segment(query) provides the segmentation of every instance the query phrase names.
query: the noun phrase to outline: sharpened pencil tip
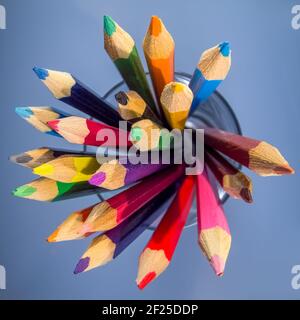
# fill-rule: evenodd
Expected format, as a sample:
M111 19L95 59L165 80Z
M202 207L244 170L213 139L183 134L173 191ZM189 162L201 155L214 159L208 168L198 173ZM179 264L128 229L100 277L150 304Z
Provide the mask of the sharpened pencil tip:
M104 25L104 31L108 36L112 36L112 35L116 30L116 24L113 19L109 16L104 15L106 16L103 17Z
M90 184L94 186L101 186L101 185L105 180L106 176L105 172L97 172L97 173L93 175L89 181L89 185Z
M20 197L27 197L31 195L35 192L36 192L36 188L33 187L28 185L23 186L19 187L14 190L13 190L12 194L15 196Z
M30 108L26 107L16 107L15 110L16 113L21 117L25 119L28 118L33 115L33 113Z
M51 165L46 163L41 165L40 166L33 169L33 173L37 175L43 176L47 176L52 174L54 171L54 167Z
M149 33L153 36L157 36L161 33L162 29L162 22L159 17L155 16L152 16L149 28Z
M231 51L229 42L224 42L219 45L220 52L224 57L228 57L230 55L230 51Z
M48 243L52 243L56 242L57 237L59 232L59 229L56 229L47 239Z
M137 127L136 128L132 128L131 132L130 133L130 137L131 141L140 141L142 138L143 130L141 128Z
M128 103L128 99L129 101L128 97L124 91L119 91L121 92L118 92L115 96L116 101L120 104L123 105L127 105Z
M59 131L58 125L60 121L58 120L51 120L53 121L48 121L47 124L50 128L57 132Z
M81 258L75 268L74 273L74 274L78 274L83 272L88 268L90 259L91 258L87 257L85 258Z
M218 256L216 255L211 258L210 263L215 272L217 276L222 276L224 273L225 264L221 258Z
M33 70L36 74L40 80L46 80L46 79L49 75L49 73L47 69L40 68L36 67L34 67Z
M248 203L252 203L253 201L252 195L251 191L247 188L243 188L240 193L240 194L243 199L244 200Z
M139 282L137 281L138 288L142 290L153 280L155 279L156 275L156 273L154 272L150 272Z

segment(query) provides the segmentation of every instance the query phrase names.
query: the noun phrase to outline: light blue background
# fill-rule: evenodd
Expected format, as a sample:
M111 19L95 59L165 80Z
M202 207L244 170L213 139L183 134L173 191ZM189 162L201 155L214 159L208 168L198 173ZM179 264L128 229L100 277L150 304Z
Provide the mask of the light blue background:
M0 160L1 167L0 264L5 266L7 271L7 291L0 291L0 299L197 299L300 298L300 292L291 288L291 266L300 263L299 244L300 246L299 176L262 178L252 174L254 186L254 204L250 205L231 199L225 206L232 233L233 242L224 277L217 279L197 246L196 227L184 232L173 260L167 271L142 293L137 289L135 283L138 256L150 236L148 231L127 249L117 260L106 266L75 277L72 272L78 259L90 240L48 245L45 239L64 218L74 210L88 206L96 201L93 197L48 204L14 198L9 194L13 188L29 181L33 178L29 170L8 163L8 155L43 146L69 146L58 139L40 134L19 118L14 112L14 107L22 105L48 105L69 108L54 100L30 69L35 65L52 69L69 71L103 95L120 77L103 48L102 15L109 14L133 35L141 52L141 44L151 15L156 14L161 17L176 40L176 70L192 73L202 51L224 40L230 41L233 49L233 61L231 73L220 87L221 93L229 100L240 121L244 134L263 139L277 145L295 169L299 172L299 118L300 32L291 28L291 8L297 2L284 0L279 1L197 0L182 1L158 0L147 1L133 0L108 1L92 0L53 0L49 1L29 0L0 0L7 10L7 30L0 30L1 57L0 62L1 153Z

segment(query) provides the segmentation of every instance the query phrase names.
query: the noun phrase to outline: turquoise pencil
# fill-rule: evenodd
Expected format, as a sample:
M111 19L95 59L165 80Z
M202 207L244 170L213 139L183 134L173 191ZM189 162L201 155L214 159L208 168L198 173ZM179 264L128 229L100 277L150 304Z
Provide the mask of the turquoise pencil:
M190 111L190 115L197 107L197 106L209 98L209 97L216 89L219 85L226 77L230 69L231 63L231 51L230 46L228 42L224 42L203 52L200 58L199 62L191 80L189 85L194 95L194 99Z
M17 114L36 129L41 132L51 135L61 137L61 136L47 125L48 121L51 121L64 118L70 116L56 109L49 107L33 107L27 106L29 107L17 107L15 110Z

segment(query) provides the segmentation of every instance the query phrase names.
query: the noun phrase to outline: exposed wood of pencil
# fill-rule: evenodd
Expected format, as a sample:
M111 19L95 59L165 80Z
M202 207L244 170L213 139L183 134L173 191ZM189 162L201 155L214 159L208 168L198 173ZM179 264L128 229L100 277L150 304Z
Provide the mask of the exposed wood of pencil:
M100 203L94 207L82 228L81 233L84 234L88 232L105 231L112 229L118 225L151 200L162 191L173 183L183 175L184 169L183 165L177 165L165 170L164 171L145 179L140 183L130 188L107 200Z
M27 151L17 155L10 156L9 160L13 162L16 164L29 168L33 169L41 165L57 158L63 155L92 155L89 153L84 153L75 151L65 150L53 148L42 147L37 149Z
M175 250L184 226L193 201L195 182L194 176L186 176L178 191L176 196L163 218L154 232L151 238L140 256L139 261L138 273L136 282L140 289L144 289L147 285L161 274L168 266L171 260Z
M223 275L227 258L230 250L231 242L231 235L223 209L212 188L207 176L206 169L203 173L197 176L197 209L199 244L204 254L207 258L216 274L219 276Z
M241 164L249 168L249 169L262 176L293 174L294 170L289 165L277 148L266 142L257 140L220 130L211 128L207 128L204 130L205 138L205 143L221 152Z
M60 120L56 120L48 122L48 125L54 130L64 137L68 142L76 144L95 146L121 146L126 147L132 145L128 138L129 133L123 130L112 127L107 125L83 118L79 117L72 116Z
M205 152L205 161L212 172L224 190L226 192L232 197L238 199L242 199L250 204L253 200L252 195L252 182L250 178L232 165L222 156L214 150L210 148L206 147Z
M40 178L21 186L17 188L13 191L13 195L17 197L33 200L45 202L52 202L80 197L96 193L103 191L103 190L93 186L86 182L70 183L64 183L56 181L46 178Z
M28 106L30 107L18 107L15 109L17 114L30 124L36 129L41 132L56 136L60 136L48 126L47 122L53 120L59 119L68 116L68 115L62 112L50 107L32 107Z
M134 41L130 35L126 32L109 16L104 16L104 47L109 56L114 63L130 90L138 92L152 109L156 113L156 108L143 66L141 61Z
M89 180L90 184L111 190L114 190L130 184L159 171L167 167L169 165L160 164L162 163L154 164L150 163L146 164L133 164L129 162L125 164L120 163L120 161L116 160L111 160L101 165L99 169L92 176Z
M145 56L151 77L156 96L158 103L160 102L161 93L166 85L174 80L174 65L175 45L174 41L172 37L165 27L161 19L156 16L152 16L150 24L146 35L143 43L143 47Z
M162 92L160 100L164 114L171 128L183 130L190 110L191 104L193 100L193 94L189 87L181 83L175 82L171 82L165 86Z
M69 73L65 72L56 71L35 67L33 70L39 78L56 98L89 115L107 124L117 128L121 119L117 111L106 101Z
M52 179L58 181L67 183L88 181L97 170L99 169L100 165L96 157L95 156L77 155L79 156L69 155L62 155L62 156L41 165L41 166L33 168L33 173L38 175Z
M120 115L123 119L133 123L143 119L149 119L161 125L163 125L159 119L156 115L139 94L135 91L128 91L126 94L123 90L115 95L115 97L118 103L118 110Z
M117 257L135 240L163 213L162 208L169 200L176 189L172 187L169 187L147 204L140 209L133 215L114 228L94 238L76 266L74 273L76 274L90 270L103 265L109 262Z
M173 139L171 134L169 130L160 126L152 121L147 119L136 122L133 124L130 133L130 138L131 142L135 145L135 147L141 151L158 150L170 149L172 146Z

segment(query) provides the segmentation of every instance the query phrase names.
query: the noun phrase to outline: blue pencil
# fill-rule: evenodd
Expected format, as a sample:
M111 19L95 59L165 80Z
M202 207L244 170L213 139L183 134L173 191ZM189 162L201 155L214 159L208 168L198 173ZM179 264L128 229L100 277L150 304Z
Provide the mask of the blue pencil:
M55 136L61 137L61 135L60 135L48 126L47 122L50 121L65 118L63 117L68 117L69 115L58 110L54 108L48 107L33 107L27 106L29 107L17 107L15 110L18 115L38 130L44 133Z
M194 95L194 99L190 110L190 114L203 102L208 99L210 95L214 92L219 85L226 77L230 69L231 63L231 51L230 46L228 42L224 42L203 52L200 59L189 85Z
M46 86L54 96L57 99L66 103L100 121L115 127L119 127L119 121L122 120L116 110L111 105L85 85L78 80L69 73L39 68L35 67L33 70L39 78Z

